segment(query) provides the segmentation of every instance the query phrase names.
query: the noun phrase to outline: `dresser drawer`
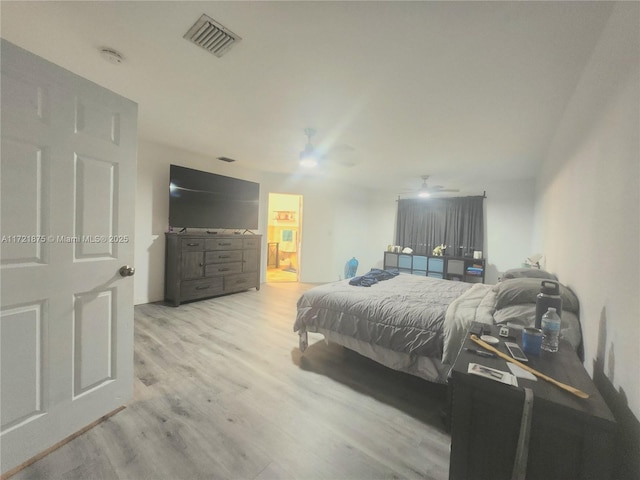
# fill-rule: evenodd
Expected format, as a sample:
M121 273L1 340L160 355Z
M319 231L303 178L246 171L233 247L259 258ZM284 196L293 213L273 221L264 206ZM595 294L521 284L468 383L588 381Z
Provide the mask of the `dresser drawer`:
M210 250L241 250L243 247L243 238L213 238L205 240L205 249L209 251Z
M223 281L222 277L214 277L209 279L186 281L181 282L180 293L181 301L193 300L210 296L219 295L223 293Z
M182 252L204 251L205 247L205 239L181 239L181 246Z
M224 277L224 291L225 293L249 289L257 286L258 282L257 273L244 273L246 274L229 275Z
M236 262L234 263L221 263L209 264L205 266L205 276L208 277L212 276L221 275L233 274L242 272L242 262Z
M205 262L207 265L215 263L220 263L241 262L243 258L243 254L242 250L219 250L217 251L209 251L205 252Z
M260 239L258 238L247 238L243 239L243 248L246 249L259 249L261 244Z

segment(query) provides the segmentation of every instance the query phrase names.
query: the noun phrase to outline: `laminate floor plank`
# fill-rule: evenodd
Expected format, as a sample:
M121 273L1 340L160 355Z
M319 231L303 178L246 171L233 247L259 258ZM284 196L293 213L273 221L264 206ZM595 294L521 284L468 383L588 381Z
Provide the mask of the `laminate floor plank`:
M303 356L298 348L298 336L293 331L297 298L312 285L295 283L264 284L261 289L172 307L159 303L135 306L135 371L134 398L125 409L17 474L12 479L129 479L133 480L248 479L425 479L442 480L448 477L450 436L443 429L440 414L446 402L445 388L387 368L336 345L326 344L320 334L309 334L310 345Z

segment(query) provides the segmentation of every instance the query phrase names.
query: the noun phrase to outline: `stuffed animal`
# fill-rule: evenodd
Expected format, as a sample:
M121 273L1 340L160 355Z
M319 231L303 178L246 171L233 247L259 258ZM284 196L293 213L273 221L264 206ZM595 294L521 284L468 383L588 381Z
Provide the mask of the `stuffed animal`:
M443 244L436 246L433 251L433 255L436 256L442 256L444 255L444 251L446 248L447 247Z

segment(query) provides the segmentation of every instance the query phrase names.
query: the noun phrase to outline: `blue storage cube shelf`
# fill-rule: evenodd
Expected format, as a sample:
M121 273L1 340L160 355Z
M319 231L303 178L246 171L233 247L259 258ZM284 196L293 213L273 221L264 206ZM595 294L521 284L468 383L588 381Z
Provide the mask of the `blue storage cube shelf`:
M398 259L398 267L401 269L407 269L411 270L412 268L412 257L409 255L400 255Z
M427 269L427 257L425 256L414 256L413 259L413 269L416 270L426 271Z
M438 272L443 273L444 271L444 259L438 258L429 258L428 263L428 270L434 272Z

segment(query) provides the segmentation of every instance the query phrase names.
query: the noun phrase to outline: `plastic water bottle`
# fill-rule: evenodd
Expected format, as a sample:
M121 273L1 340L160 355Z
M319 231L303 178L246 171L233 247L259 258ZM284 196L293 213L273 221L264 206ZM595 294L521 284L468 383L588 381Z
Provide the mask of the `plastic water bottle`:
M561 325L561 321L554 307L549 307L547 311L543 316L541 321L542 331L544 336L541 347L544 350L550 352L558 352L559 338Z
M354 257L351 257L353 258L346 262L344 271L345 279L351 278L355 276L357 272L357 269L359 264L358 260Z

